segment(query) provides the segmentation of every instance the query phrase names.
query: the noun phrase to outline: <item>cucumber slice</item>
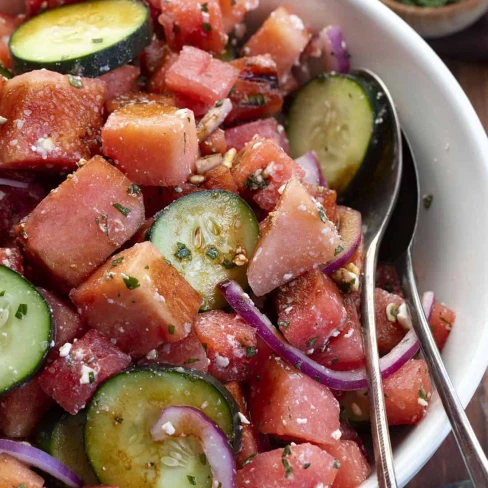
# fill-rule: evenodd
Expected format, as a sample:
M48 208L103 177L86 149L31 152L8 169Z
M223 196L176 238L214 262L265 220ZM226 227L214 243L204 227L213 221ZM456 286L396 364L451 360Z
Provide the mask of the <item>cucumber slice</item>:
M247 265L236 266L234 262L238 248L244 249L247 256L251 256L258 238L259 226L254 213L244 200L234 193L222 190L210 190L191 194L175 201L160 213L151 231L150 239L167 260L168 259L202 297L203 301L202 310L207 310L226 307L226 302L217 287L218 283L231 278L247 288Z
M324 176L330 187L343 194L359 174L365 171L373 171L377 163L377 159L374 155L379 142L376 133L380 124L382 108L381 98L367 82L356 76L334 74L332 75L322 75L312 80L302 87L293 101L288 114L287 125L287 134L289 139L291 156L296 158L313 149L317 153Z
M16 74L43 68L61 73L90 77L97 77L133 60L151 40L152 32L149 10L143 2L132 0L98 0L55 8L34 17L19 27L11 36L9 46Z
M199 487L212 487L212 477L210 468L202 456L203 452L199 442L191 436L183 438L171 437L161 443L153 441L149 429L155 424L164 408L173 405L187 405L201 409L209 418L218 424L227 435L236 453L240 447L241 427L238 415L239 409L229 392L213 377L189 369L168 367L136 369L116 375L101 386L88 407L85 431L85 449L93 469L102 483L127 488L174 488L191 486L188 477L194 477Z
M48 352L53 336L53 326L50 307L32 284L16 272L0 264L0 395L30 379L41 367Z
M47 414L40 426L37 437L37 445L45 451L62 462L76 473L83 481L85 485L97 485L98 481L89 463L84 450L84 439L85 413L81 412L74 416L67 414L60 410L55 409Z

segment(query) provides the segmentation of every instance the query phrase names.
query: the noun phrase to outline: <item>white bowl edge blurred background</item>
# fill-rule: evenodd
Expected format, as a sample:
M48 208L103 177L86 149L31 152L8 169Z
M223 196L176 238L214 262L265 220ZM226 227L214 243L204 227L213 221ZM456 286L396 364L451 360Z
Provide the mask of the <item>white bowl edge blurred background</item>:
M432 207L428 211L422 208L414 256L420 291L435 290L437 298L456 310L458 319L443 353L445 364L463 404L467 405L479 384L488 364L488 298L488 262L484 257L488 235L488 139L474 110L460 86L444 64L418 34L378 0L262 0L260 8L251 18L257 26L271 10L281 4L287 4L315 30L329 24L342 25L352 57L353 67L364 67L375 71L383 78L392 93L399 112L403 128L414 149L419 166L422 193L434 195ZM435 452L449 432L450 428L438 396L434 394L427 417L418 426L398 432L394 436L396 472L400 486L405 486ZM378 486L373 474L361 487L368 488Z

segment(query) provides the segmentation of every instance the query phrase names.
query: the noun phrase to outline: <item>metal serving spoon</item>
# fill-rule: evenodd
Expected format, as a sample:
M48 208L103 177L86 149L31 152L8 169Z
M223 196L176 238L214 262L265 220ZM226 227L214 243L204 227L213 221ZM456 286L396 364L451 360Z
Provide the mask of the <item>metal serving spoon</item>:
M399 199L384 237L380 252L380 259L395 265L400 278L405 297L408 303L414 329L420 341L428 367L452 427L453 432L471 478L475 487L482 488L488 488L488 462L478 441L443 364L440 354L434 340L427 320L424 314L417 290L412 263L412 255L411 251L417 225L420 202L420 193L416 163L407 143L403 143L403 175L400 188Z
M402 172L402 142L399 121L392 99L385 85L376 75L366 70L358 70L355 74L376 88L385 106L385 113L381 115L381 119L374 122L382 124L380 145L383 149L380 159L373 175L367 179L369 183L360 191L347 196L345 203L361 212L363 220L365 259L364 266L364 278L362 292L362 307L363 339L366 355L366 369L368 374L370 407L373 414L371 419L377 476L380 488L396 488L397 486L385 407L376 336L374 295L376 266L382 237L392 214L398 195Z

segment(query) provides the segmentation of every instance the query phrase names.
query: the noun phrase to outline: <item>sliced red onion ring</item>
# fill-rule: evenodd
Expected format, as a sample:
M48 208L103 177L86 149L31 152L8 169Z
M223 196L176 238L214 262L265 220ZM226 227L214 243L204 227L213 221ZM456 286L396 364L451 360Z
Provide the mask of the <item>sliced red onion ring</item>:
M29 183L11 179L9 178L0 178L0 185L8 186L13 187L26 189L29 187Z
M350 58L347 47L341 27L337 26L328 26L319 33L319 38L322 42L323 56L326 71L331 71L344 74L350 72Z
M58 460L45 452L29 445L25 443L13 441L5 439L0 439L0 453L5 453L30 466L37 468L62 482L71 488L79 488L83 487L83 482L75 473Z
M295 162L303 168L305 172L304 182L323 187L328 188L328 186L321 169L319 160L315 151L309 151L302 156L296 159Z
M348 207L342 206L337 206L337 215L339 222L339 233L342 239L342 243L341 246L343 249L336 257L327 263L323 269L324 274L329 274L337 270L346 264L350 260L360 243L362 235L362 218L359 212Z
M435 296L434 292L430 291L428 291L423 293L421 300L424 313L429 323L432 318L433 311L435 303Z
M197 437L200 441L212 471L214 479L214 485L223 488L235 488L236 467L234 457L226 436L223 431L202 412L194 407L184 406L173 406L164 409L160 417L156 423L151 429L152 438L156 441L161 441L173 435L180 436L191 435Z
M319 364L286 342L267 317L258 310L237 282L229 280L218 284L228 303L245 322L256 329L259 336L276 354L311 378L332 389L346 391L364 389L368 387L367 377L365 369L349 371L334 371ZM382 377L386 378L397 371L418 352L420 345L415 333L412 328L406 335L402 341L389 353L380 359L380 366Z

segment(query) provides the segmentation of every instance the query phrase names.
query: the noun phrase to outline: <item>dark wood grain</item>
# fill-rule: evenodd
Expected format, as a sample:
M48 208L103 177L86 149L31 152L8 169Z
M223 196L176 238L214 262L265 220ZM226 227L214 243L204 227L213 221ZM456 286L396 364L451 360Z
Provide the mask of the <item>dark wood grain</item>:
M414 479L408 484L408 488L438 488L448 484L468 479L468 475L458 451L454 438L451 433L439 450ZM468 63L456 61L451 61L448 65L465 90L477 112L486 130L488 131L488 63ZM480 442L486 452L488 452L488 373L481 384L467 409L467 413Z

